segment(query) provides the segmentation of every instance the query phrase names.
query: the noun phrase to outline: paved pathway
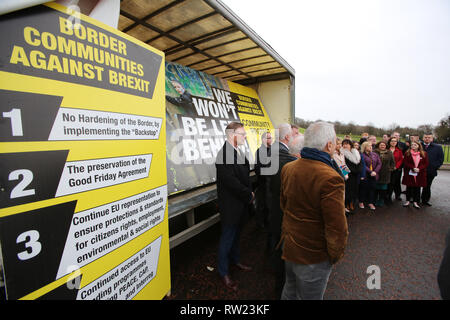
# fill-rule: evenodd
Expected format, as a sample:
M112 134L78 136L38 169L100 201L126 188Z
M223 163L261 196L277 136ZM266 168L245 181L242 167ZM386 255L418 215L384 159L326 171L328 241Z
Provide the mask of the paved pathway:
M367 210L359 210L348 218L349 236L345 257L333 269L324 298L329 300L344 299L441 299L436 278L443 252L445 235L450 226L450 171L440 171L433 184L431 202L433 206L420 209L404 208L399 201L388 207L379 208L374 212ZM171 251L172 299L277 299L274 290L274 281L264 249L266 236L256 228L252 219L245 228L242 235L241 254L244 263L251 264L254 268L253 272L247 273L234 270L232 275L239 283L239 290L236 294L222 287L216 272L216 254L220 229L218 224ZM367 268L372 265L379 266L381 289L367 289L367 280L372 273L367 274Z

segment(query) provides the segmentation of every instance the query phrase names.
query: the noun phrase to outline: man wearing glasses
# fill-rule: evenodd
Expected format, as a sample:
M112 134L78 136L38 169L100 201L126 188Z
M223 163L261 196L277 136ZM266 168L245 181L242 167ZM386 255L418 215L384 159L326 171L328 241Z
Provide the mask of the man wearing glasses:
M218 201L221 223L221 235L219 244L218 261L218 272L227 288L237 291L237 284L229 277L229 266L231 264L243 271L251 271L252 268L240 263L240 255L239 242L241 230L249 209L249 204L253 202L255 197L252 191L249 174L250 170L249 162L244 153L240 151L239 147L245 144L246 134L243 124L238 122L232 122L226 128L226 140L222 149L218 152L216 160L217 187Z

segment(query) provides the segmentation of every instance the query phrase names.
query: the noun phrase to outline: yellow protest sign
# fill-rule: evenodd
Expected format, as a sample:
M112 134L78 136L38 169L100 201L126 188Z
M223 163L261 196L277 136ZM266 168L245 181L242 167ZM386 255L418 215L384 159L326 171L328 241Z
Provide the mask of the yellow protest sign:
M82 14L77 24L66 8L57 4L47 4L0 16L1 44L0 51L0 182L0 237L8 299L161 299L170 289L170 275L167 200L165 106L165 73L163 53L129 36Z

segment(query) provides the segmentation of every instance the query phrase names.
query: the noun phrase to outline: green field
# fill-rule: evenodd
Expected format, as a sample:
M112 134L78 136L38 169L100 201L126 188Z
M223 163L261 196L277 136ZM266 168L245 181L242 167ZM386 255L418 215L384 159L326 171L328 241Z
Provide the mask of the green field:
M450 164L450 145L443 145L444 155L444 163L449 164Z

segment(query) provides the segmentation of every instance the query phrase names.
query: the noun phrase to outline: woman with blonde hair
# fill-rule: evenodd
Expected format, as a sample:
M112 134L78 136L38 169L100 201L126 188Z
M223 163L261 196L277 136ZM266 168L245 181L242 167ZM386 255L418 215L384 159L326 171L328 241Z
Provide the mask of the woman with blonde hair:
M340 138L336 138L336 147L333 156L334 161L335 161L341 170L342 173L346 181L348 179L348 175L350 171L346 164L345 158L343 153L341 152L342 146L342 139Z
M374 152L372 152L372 146L371 142L367 141L361 145L361 151L362 157L361 161L364 161L366 168L366 175L364 180L361 180L360 187L360 201L359 206L362 210L364 207L364 203L368 203L368 205L371 210L375 210L374 202L375 202L376 183L379 178L379 172L380 172L382 163L378 155Z

